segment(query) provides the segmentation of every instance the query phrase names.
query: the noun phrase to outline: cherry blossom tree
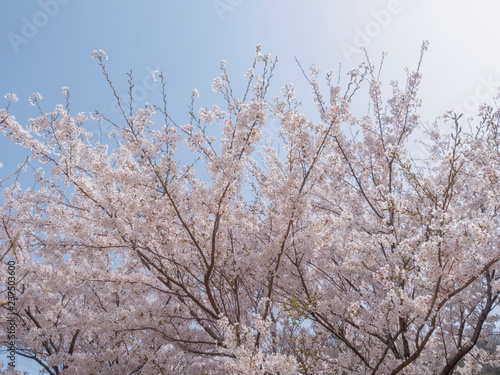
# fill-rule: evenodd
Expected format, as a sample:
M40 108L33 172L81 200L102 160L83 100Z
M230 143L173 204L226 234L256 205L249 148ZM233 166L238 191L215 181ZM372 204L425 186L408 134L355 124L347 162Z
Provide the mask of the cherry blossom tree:
M483 364L497 365L498 353L494 347L500 286L499 211L500 144L498 134L499 112L485 105L474 122L468 123L459 114L449 113L431 125L423 126L419 116L420 59L416 72L408 71L404 88L392 81L387 94L370 61L349 72L344 88L334 83L334 73L326 74L327 97L320 86L321 72L313 65L304 75L310 84L320 120L314 122L303 114L293 85L286 85L276 99L268 100L269 83L278 60L262 53L259 46L242 95L236 97L224 63L211 88L223 97L224 107L193 109L199 91L194 90L187 124L181 125L169 115L164 75L154 72L161 85L162 103L137 109L120 102L106 68L107 58L102 50L93 54L117 98L123 117L117 121L96 110L91 116L70 114L68 102L45 114L39 93L30 98L41 114L22 127L11 113L10 105L17 97L8 94L9 105L0 112L0 126L6 138L30 151L31 157L24 170L42 162L44 168L33 168L34 187L24 190L17 182L3 189L1 217L2 261L14 260L17 268L16 301L17 330L16 353L39 363L50 374L471 374ZM267 144L262 131L268 118L280 122L279 150ZM426 133L427 158L418 160L413 157L411 141L416 128ZM86 130L86 124L93 121L111 125L110 142L103 143ZM363 115L355 115L356 92L367 88L370 109ZM179 154L184 146L196 163L182 163ZM3 343L8 341L5 320L0 323ZM7 266L0 270L2 281L7 279ZM196 176L204 165L208 178Z

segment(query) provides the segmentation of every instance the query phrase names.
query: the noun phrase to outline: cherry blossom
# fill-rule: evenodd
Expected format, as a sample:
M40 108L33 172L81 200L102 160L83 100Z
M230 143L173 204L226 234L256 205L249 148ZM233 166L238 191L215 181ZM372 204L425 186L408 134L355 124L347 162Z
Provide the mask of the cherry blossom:
M71 113L68 106L59 105L21 125L11 113L16 96L7 93L7 108L0 110L0 128L5 138L29 151L31 159L10 178L2 181L1 219L2 259L16 261L17 355L34 360L49 374L425 374L473 373L485 364L498 365L499 355L495 342L500 275L499 184L500 157L499 118L496 109L484 105L469 132L459 114L450 113L425 127L419 115L421 71L406 71L406 82L382 85L369 61L343 75L345 82L332 84L333 73L327 73L327 90L319 69L313 65L303 74L310 84L319 120L313 121L303 113L294 85L285 86L274 100L268 100L268 88L277 60L258 47L241 96L232 88L225 60L212 87L224 103L196 110L192 107L199 90L193 90L189 116L176 122L168 113L166 102L125 111L119 122L100 114ZM94 138L85 125L90 121L107 121L113 126L108 144ZM425 160L414 160L412 142L416 129L424 131L427 154ZM279 145L270 148L262 134L269 120L280 122ZM354 110L359 90L367 92L371 111L359 114ZM110 85L104 51L92 52ZM33 185L26 189L14 177L32 171ZM179 154L184 147L193 155L188 163ZM5 319L0 324L0 337L7 342ZM40 108L41 94L35 94L29 101ZM7 267L0 268L0 280L7 280Z

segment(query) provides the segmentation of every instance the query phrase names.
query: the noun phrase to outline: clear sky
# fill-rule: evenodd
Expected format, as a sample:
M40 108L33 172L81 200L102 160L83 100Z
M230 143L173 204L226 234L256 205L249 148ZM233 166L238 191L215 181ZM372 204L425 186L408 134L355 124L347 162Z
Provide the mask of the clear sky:
M112 95L90 54L93 49L104 49L108 55L110 73L122 97L126 92L126 72L133 68L136 83L138 104L157 99L154 82L150 78L152 70L161 70L166 74L169 104L172 113L181 123L189 121L187 112L191 91L196 87L200 92L199 106L211 106L211 82L219 73L219 60L226 59L233 81L243 82L243 75L252 62L255 46L260 43L264 52L280 56L274 82L278 87L289 82L294 82L302 99L311 101L310 91L294 60L295 55L305 67L314 61L324 73L342 64L343 74L364 60L358 49L359 44L365 45L373 62L377 62L382 51L388 52L382 76L386 81L404 78L404 67L416 67L422 40L428 40L430 45L422 66L423 79L421 93L425 118L431 120L451 108L471 113L478 109L478 104L495 93L500 83L499 23L500 3L492 0L389 0L385 1L371 0L216 0L197 1L149 0L136 1L124 0L36 0L30 1L4 1L0 3L0 107L7 103L3 98L4 93L16 93L20 99L10 110L22 122L37 115L26 99L33 93L39 92L44 96L43 107L47 112L63 101L61 86L70 86L72 112L90 112L95 108L110 114L116 111ZM23 158L23 151L0 139L0 160L5 166L0 170L0 180L12 173ZM24 361L18 360L19 365L28 368Z

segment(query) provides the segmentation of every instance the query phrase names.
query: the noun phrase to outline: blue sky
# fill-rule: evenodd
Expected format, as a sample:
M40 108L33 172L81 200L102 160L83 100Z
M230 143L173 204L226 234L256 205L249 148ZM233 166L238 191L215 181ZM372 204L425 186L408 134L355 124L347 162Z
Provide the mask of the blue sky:
M294 82L307 110L311 108L310 90L294 60L295 55L306 67L314 61L324 73L342 64L344 74L364 59L357 49L359 44L365 45L373 62L377 62L382 51L388 52L382 76L386 81L396 78L404 79L404 66L416 67L421 42L428 39L430 46L422 67L423 79L421 93L424 117L429 120L452 108L472 113L500 86L499 24L500 4L492 1L432 0L340 0L336 1L318 0L303 1L293 0L219 0L215 1L129 0L42 0L38 1L5 1L0 4L2 19L0 26L0 107L7 103L3 99L4 93L16 93L20 99L10 110L22 122L37 115L26 99L36 91L44 96L43 107L47 112L63 101L61 86L70 86L72 111L88 113L96 108L105 113L115 113L114 99L90 53L94 49L104 49L109 57L108 67L120 94L126 92L126 72L133 68L139 104L156 99L157 93L150 78L152 70L162 70L167 76L168 99L172 115L181 123L189 121L187 110L192 89L197 88L200 92L199 106L210 106L214 99L211 89L211 80L219 74L219 60L226 59L232 80L243 84L243 75L252 62L255 45L262 44L264 52L280 56L274 82L276 91L284 84ZM23 151L0 139L0 161L5 165L0 171L0 180L11 174L23 159ZM19 366L27 366L24 361L18 360Z
M116 111L111 93L90 54L93 49L104 49L110 58L108 66L119 93L126 93L126 72L133 68L140 105L157 97L150 80L151 71L157 69L166 72L170 107L180 122L187 121L187 106L192 88L198 88L201 94L199 105L210 106L214 100L209 88L213 78L218 75L219 60L225 59L235 82L243 83L242 76L251 63L256 45L262 44L264 52L280 56L274 83L276 89L287 82L294 82L302 99L311 102L310 91L294 60L296 55L305 67L314 61L325 72L342 64L343 74L363 60L363 56L357 48L360 43L366 46L372 61L377 62L382 51L388 52L382 77L387 80L404 77L404 66L415 67L421 42L429 39L430 46L422 68L424 76L421 94L424 99L424 112L430 120L452 107L465 107L473 112L478 102L489 96L500 83L499 55L497 51L498 29L496 17L500 8L496 2L481 0L473 2L458 0L431 1L427 0L286 1L238 0L192 1L117 1L38 0L19 2L3 2L0 9L4 16L0 25L0 99L6 92L17 93L20 99L11 112L23 122L37 114L26 100L31 93L40 92L44 97L44 110L48 111L63 100L61 86L70 86L73 112L88 112L96 108L106 113ZM0 177L14 171L21 158L18 150L2 140L0 144L0 160L5 166L0 173Z

